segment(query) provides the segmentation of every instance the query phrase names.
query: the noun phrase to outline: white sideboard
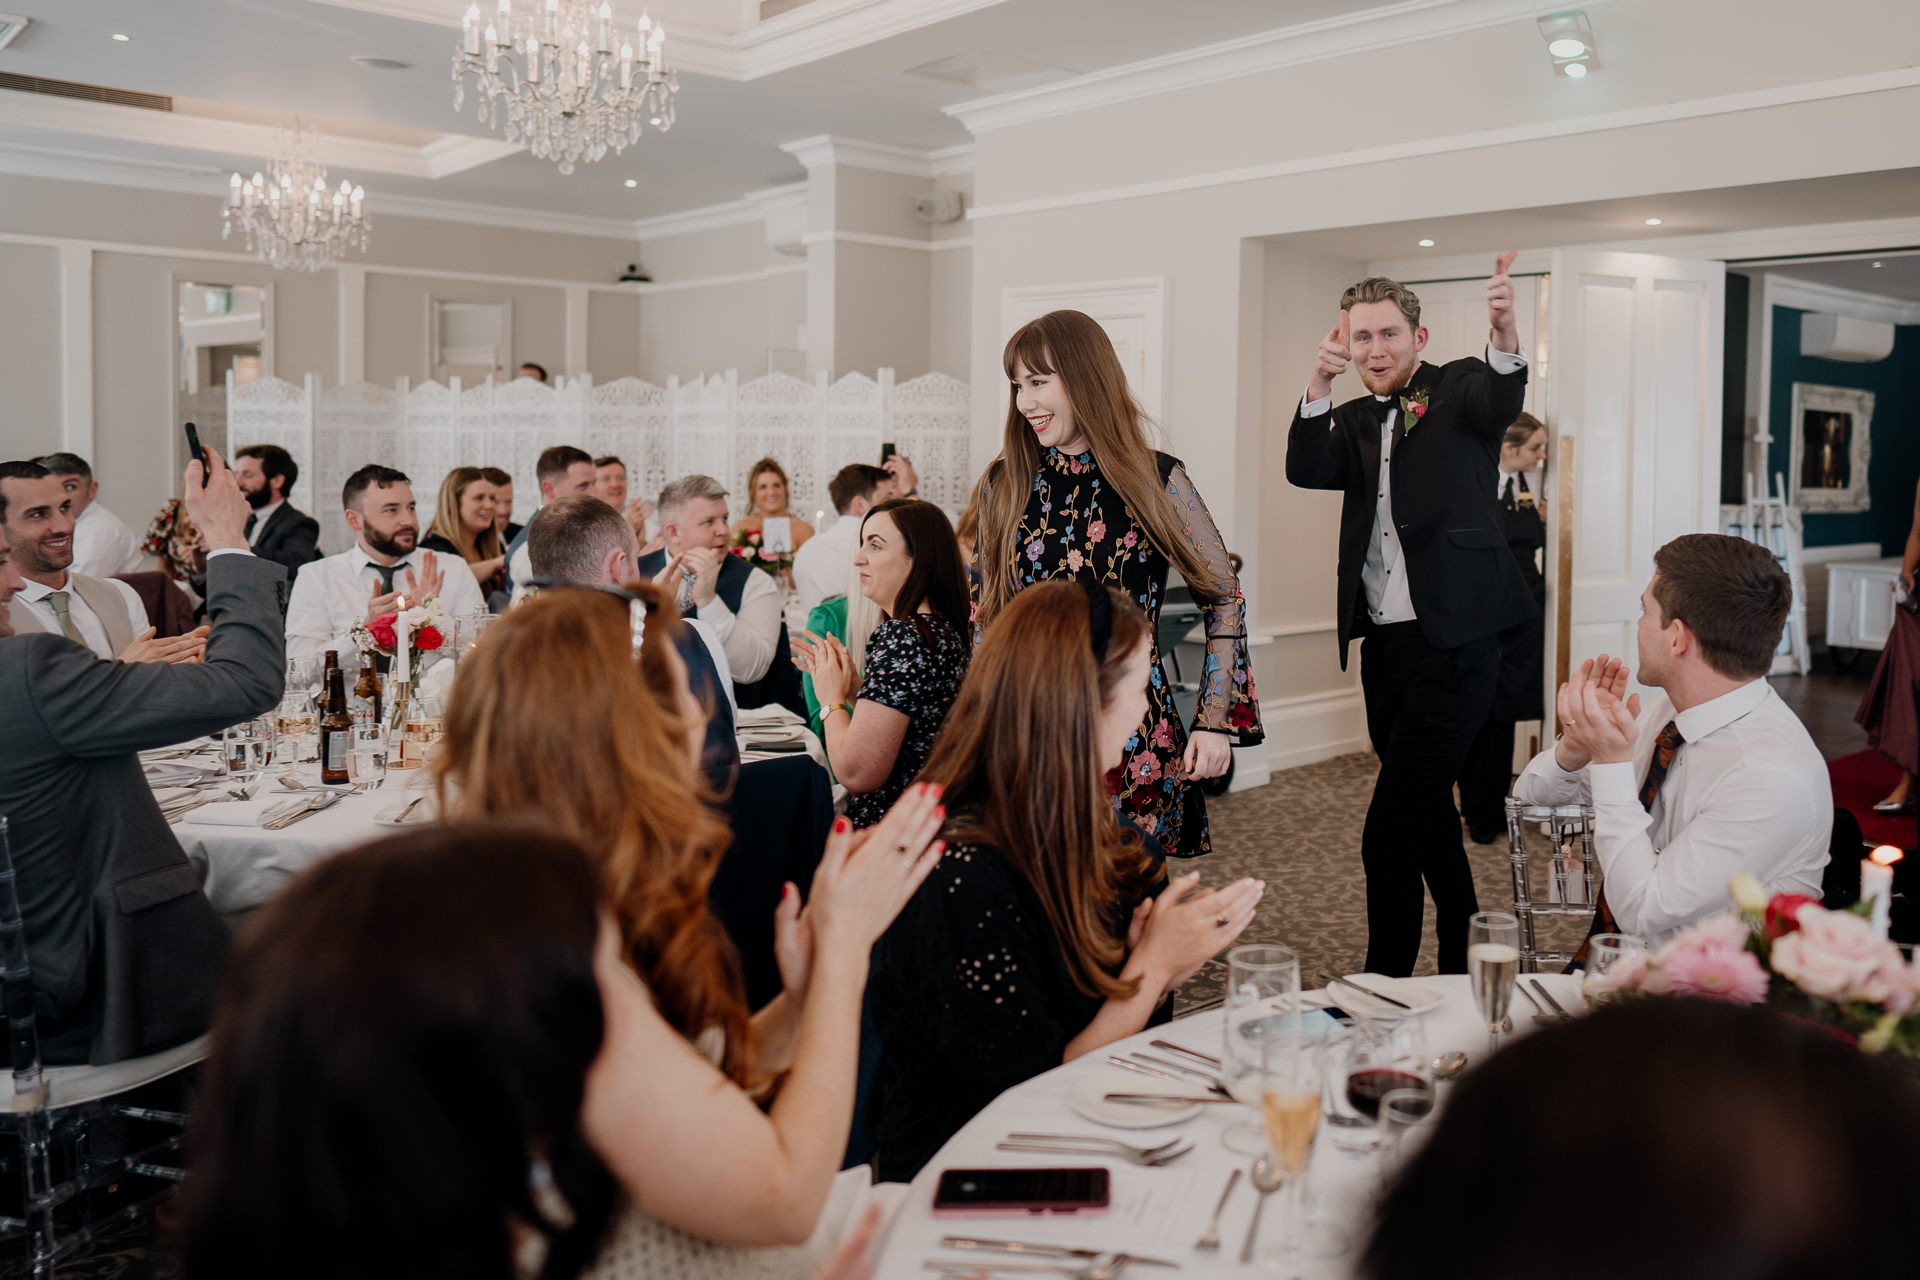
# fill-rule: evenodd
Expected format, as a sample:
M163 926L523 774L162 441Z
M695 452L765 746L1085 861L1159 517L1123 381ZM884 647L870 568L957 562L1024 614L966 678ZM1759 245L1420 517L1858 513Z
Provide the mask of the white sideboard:
M1872 560L1827 563L1826 642L1829 647L1881 651L1891 630L1895 607L1895 589L1901 565L1899 556Z

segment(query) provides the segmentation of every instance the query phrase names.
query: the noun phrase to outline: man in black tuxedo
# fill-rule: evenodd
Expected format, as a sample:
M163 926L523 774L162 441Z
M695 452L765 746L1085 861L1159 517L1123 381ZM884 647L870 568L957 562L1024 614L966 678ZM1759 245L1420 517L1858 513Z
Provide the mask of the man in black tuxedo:
M1527 370L1515 324L1509 253L1500 257L1487 289L1491 329L1486 360L1467 358L1438 367L1419 361L1427 340L1417 296L1396 281L1372 277L1345 291L1339 323L1320 344L1315 372L1288 433L1287 477L1296 487L1343 490L1336 611L1343 669L1350 638L1362 637L1362 678L1369 732L1382 764L1362 836L1369 923L1368 972L1409 976L1420 946L1423 876L1436 904L1440 972L1465 972L1468 917L1479 909L1451 791L1463 760L1488 712L1501 660L1497 634L1539 614L1500 531L1490 485L1503 432L1522 410ZM1331 383L1352 363L1370 394L1334 409Z
M268 443L239 448L235 454L235 476L252 510L246 522L246 536L255 556L286 566L290 581L302 565L324 558L317 546L320 530L317 520L292 506L288 499L299 475L298 464L285 449Z

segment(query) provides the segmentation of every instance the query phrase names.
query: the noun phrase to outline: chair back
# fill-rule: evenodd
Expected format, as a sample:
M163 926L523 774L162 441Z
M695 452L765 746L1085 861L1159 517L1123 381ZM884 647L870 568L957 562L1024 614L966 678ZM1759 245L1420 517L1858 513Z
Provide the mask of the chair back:
M15 872L11 859L7 818L0 814L0 1003L4 1004L8 1027L8 1047L14 1082L13 1110L31 1109L44 1101L46 1090L42 1071L33 993Z

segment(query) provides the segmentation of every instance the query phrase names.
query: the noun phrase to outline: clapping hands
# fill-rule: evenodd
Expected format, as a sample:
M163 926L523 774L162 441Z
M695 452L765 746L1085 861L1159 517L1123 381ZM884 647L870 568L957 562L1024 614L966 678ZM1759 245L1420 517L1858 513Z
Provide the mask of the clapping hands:
M845 702L855 682L851 655L838 638L805 631L798 636L790 638L790 647L797 667L811 675L816 699L824 709Z
M1557 763L1565 772L1575 772L1592 762L1609 763L1630 761L1638 735L1639 695L1626 695L1631 673L1622 660L1604 655L1585 661L1559 691L1555 706L1564 730L1555 750Z

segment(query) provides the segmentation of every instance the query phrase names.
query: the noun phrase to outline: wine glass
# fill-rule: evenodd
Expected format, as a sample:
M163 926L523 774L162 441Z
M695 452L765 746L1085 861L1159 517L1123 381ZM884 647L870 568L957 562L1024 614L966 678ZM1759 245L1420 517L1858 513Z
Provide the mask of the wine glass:
M1582 981L1581 999L1585 1007L1590 1011L1615 998L1618 994L1613 981L1607 977L1608 972L1628 956L1645 953L1648 949L1643 939L1630 935L1608 933L1591 936L1587 965Z
M1367 1126L1366 1136L1337 1140L1337 1144L1358 1154L1380 1146L1380 1101L1390 1093L1402 1090L1433 1092L1434 1088L1423 1024L1415 1017L1384 1017L1357 1021L1350 1034L1340 1064L1343 1069L1339 1100Z
M408 785L418 787L431 785L428 774L424 771L430 747L442 737L443 723L443 699L432 697L416 697L409 700L404 724L402 754L404 767L423 771Z
M1475 1005L1489 1028L1490 1051L1498 1051L1500 1030L1507 1017L1519 964L1519 922L1514 915L1497 912L1482 912L1471 915L1467 965Z
M1260 1081L1264 1046L1269 1039L1286 1035L1298 1039L1300 975L1298 954L1287 947L1268 944L1250 944L1235 947L1228 952L1228 983L1224 1019L1224 1047L1221 1070L1223 1081L1236 1099L1251 1107L1261 1107ZM1247 1119L1229 1126L1221 1136L1227 1149L1246 1155L1259 1155L1267 1149L1266 1134L1259 1123Z
M1346 1250L1345 1234L1329 1224L1304 1222L1304 1185L1321 1118L1324 1046L1317 1038L1297 1035L1270 1036L1263 1041L1260 1083L1267 1152L1273 1169L1285 1180L1287 1228L1279 1242L1262 1251L1261 1261L1270 1267L1288 1267L1305 1257L1333 1257Z

